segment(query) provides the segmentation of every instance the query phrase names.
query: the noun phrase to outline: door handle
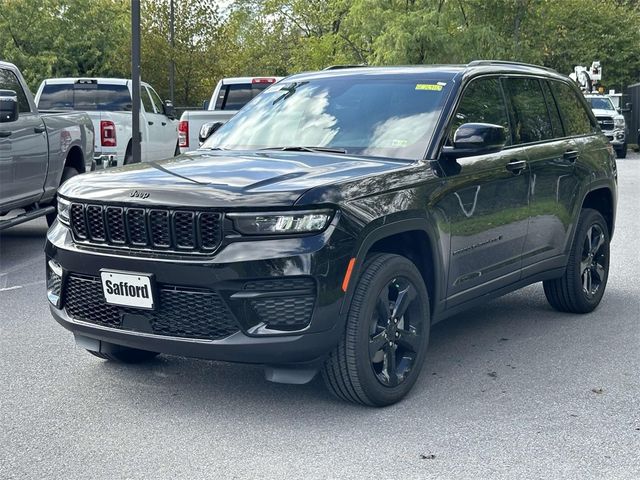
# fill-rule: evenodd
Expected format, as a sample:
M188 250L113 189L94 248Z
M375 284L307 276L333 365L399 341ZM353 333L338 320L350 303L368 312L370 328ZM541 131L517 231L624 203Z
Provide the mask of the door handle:
M567 160L572 163L574 163L577 159L579 155L578 151L573 150L569 150L563 153L563 159Z
M527 165L527 161L523 160L514 160L510 162L506 165L506 169L516 175L520 174L526 167Z
M38 126L34 127L34 132L39 134L40 133L44 133L46 129L44 125L40 125L42 126Z
M148 121L148 125L152 125L155 123L152 121Z
M11 136L12 132L10 131L0 131L0 138L5 138Z
M166 122L161 122L161 124L162 126L166 126Z

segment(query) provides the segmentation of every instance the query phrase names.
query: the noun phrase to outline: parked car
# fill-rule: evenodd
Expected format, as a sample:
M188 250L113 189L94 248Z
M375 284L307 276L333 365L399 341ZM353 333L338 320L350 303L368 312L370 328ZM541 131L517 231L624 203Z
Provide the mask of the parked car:
M282 77L237 77L235 78L225 78L219 81L209 101L205 103L205 110L189 110L182 113L179 125L179 146L182 153L197 149L200 144L199 138L203 126L208 124L206 131L209 135L232 117L247 103L266 88L278 81Z
M614 147L618 158L625 158L627 153L628 144L627 139L628 134L625 119L621 112L616 108L608 95L598 94L586 94L585 96L591 107L601 128Z
M501 295L541 280L549 303L559 311L577 313L593 312L604 294L609 271L609 243L614 230L617 192L616 163L612 148L576 85L567 77L545 68L504 62L478 61L466 65L347 69L293 75L264 91L209 138L198 151L153 165L94 174L68 182L61 191L58 221L48 232L46 247L48 297L53 318L75 335L77 343L102 359L126 362L149 360L158 352L265 365L268 380L304 384L320 371L329 390L342 399L378 407L399 401L414 385L424 362L431 325Z
M36 107L32 96L18 68L13 64L0 61L0 230L46 215L50 224L55 220L56 192L59 186L73 176L91 169L92 165L94 136L93 125L87 115L82 113L69 113L53 115L42 115Z
M95 159L98 167L119 166L133 162L132 149L132 99L131 95L132 81L128 79L106 78L55 78L43 80L36 95L36 103L42 111L85 111L93 122L96 133ZM168 100L164 102L149 84L141 81L141 104L140 117L141 139L141 161L147 161L164 159L177 155L179 151L177 145L177 122L174 117L173 105Z

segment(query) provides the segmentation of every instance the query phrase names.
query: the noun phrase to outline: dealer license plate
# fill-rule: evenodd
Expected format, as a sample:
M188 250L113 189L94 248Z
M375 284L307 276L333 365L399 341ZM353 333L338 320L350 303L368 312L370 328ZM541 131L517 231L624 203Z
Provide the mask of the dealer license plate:
M151 275L135 273L126 273L102 270L101 277L104 296L107 303L115 305L133 307L145 309L153 309L154 305Z

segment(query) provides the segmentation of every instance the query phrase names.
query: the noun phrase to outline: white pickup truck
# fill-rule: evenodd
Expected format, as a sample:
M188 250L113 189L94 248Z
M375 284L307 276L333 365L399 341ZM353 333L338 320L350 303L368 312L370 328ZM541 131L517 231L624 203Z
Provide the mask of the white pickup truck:
M195 110L183 112L178 126L179 146L182 153L199 148L200 143L199 136L201 127L206 124L218 124L216 128L226 122L246 104L261 92L283 77L236 77L234 78L225 78L219 81L209 101L205 103L205 110Z
M595 116L603 132L607 137L615 149L618 158L626 158L628 146L627 137L628 133L624 116L621 114L621 110L615 107L610 97L606 95L598 94L585 94L585 97L589 103Z
M98 167L117 166L133 163L131 140L132 136L132 81L128 79L102 78L59 78L43 80L37 92L35 101L41 111L85 111L93 122L96 134L94 158ZM153 88L145 82L141 82L141 101L140 120L142 161L160 160L179 154L177 143L178 138L177 125L174 115L173 106L170 101L163 102Z

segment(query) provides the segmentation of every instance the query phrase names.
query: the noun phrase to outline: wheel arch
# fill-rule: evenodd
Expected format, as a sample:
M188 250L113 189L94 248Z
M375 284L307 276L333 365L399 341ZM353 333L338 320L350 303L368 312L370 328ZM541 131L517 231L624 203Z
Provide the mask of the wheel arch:
M358 248L355 262L343 305L343 311L347 310L354 292L356 284L366 257L372 253L389 253L401 255L412 261L420 272L429 292L430 308L433 322L433 314L442 310L440 303L441 294L440 289L444 282L442 259L436 234L429 231L426 219L408 219L386 224L371 231L363 239Z
M84 155L80 146L74 144L69 150L65 159L64 167L71 167L76 169L80 173L84 173L86 170Z
M610 237L612 239L615 226L615 205L613 192L610 188L605 186L590 190L585 196L580 209L590 208L600 212L606 221Z

